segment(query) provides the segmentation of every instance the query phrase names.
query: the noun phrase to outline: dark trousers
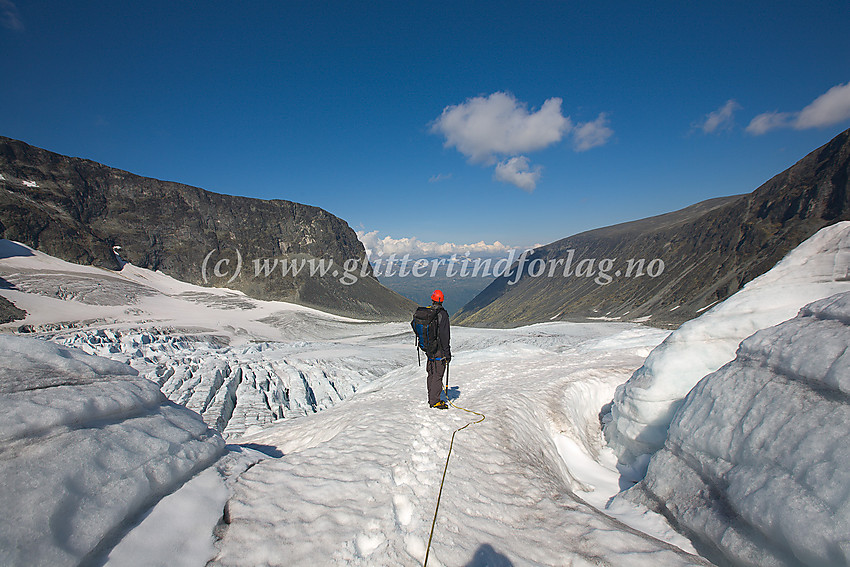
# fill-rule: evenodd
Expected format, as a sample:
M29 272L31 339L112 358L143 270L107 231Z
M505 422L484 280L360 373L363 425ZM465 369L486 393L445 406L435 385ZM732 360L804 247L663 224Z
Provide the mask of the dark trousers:
M446 364L444 359L438 360L428 360L426 365L427 375L427 381L428 399L429 405L433 406L440 401L440 397L443 387L442 379L445 372Z

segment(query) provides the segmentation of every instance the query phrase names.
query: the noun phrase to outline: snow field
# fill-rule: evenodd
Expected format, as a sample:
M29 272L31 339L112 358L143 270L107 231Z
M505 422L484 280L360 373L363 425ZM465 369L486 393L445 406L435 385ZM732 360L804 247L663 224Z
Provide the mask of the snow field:
M24 385L54 378L53 387L26 394L27 403L36 403L48 393L73 384L82 408L69 430L102 429L104 411L116 437L98 437L76 451L48 446L40 463L60 471L68 464L74 474L47 476L40 493L63 494L66 478L95 475L109 463L134 487L114 496L109 472L76 493L82 511L75 516L46 509L62 537L33 526L27 537L46 536L36 544L46 555L24 564L51 565L73 545L91 548L67 555L113 566L165 565L419 565L423 559L451 432L470 418L465 412L432 410L425 403L425 371L413 364L416 356L408 325L362 323L279 302L260 302L233 291L197 287L126 264L120 273L68 264L12 243L10 252L0 248L0 275L14 287L0 292L30 313L24 323L66 352L48 354L48 371L37 374L38 361L28 361L9 374ZM616 460L601 439L599 408L668 333L621 323L572 324L553 323L510 330L454 329L450 392L458 404L487 414L487 420L457 435L428 565L599 565L704 565L687 542L646 509L623 499L609 501L619 488ZM120 380L56 368L77 358L99 365L68 346L113 359ZM224 441L195 417L173 431L159 420L162 413L177 422L190 414L175 404L188 406L232 442L242 443L216 461ZM49 438L66 427L40 418L14 442L28 451L45 441L34 427L41 423ZM141 400L118 404L106 400L126 398L118 383L136 384ZM143 432L151 440L149 454L132 446ZM10 467L35 465L7 452ZM137 474L137 465L155 472L156 484ZM138 416L151 418L149 430L137 425ZM160 467L164 449L173 460ZM40 491L22 487L28 498ZM100 513L111 501L116 510ZM173 403L164 402L157 386ZM101 530L86 528L101 521Z
M456 329L453 335L458 349L450 369L450 394L458 405L486 413L488 419L457 434L428 565L460 565L482 558L522 565L594 565L600 560L629 565L703 565L704 561L606 515L584 502L574 491L593 489L592 483L571 471L558 452L553 416L559 412L561 423L572 420L560 407L560 393L567 382L583 382L582 368L599 364L626 376L665 333L626 325L584 325L552 324L502 332ZM237 479L228 506L229 521L212 565L419 565L423 560L451 432L476 417L458 410L440 411L427 407L423 369L410 364L378 378L342 404L315 414L280 422L242 440L279 449L285 456L260 462ZM622 332L630 337L643 333L643 346L616 352L583 348L600 338ZM562 434L574 437L573 430L586 432L579 444L602 445L597 415L595 434L590 424L576 424Z
M0 520L0 565L75 565L97 555L102 547L117 537L150 505L217 460L225 448L223 440L191 412L166 400L154 383L139 377L128 366L37 340L0 335L0 376L19 375L31 364L35 372L15 382L15 391L1 393L4 411L0 418L0 477L0 505L5 510Z
M111 326L120 329L154 327L190 334L199 330L233 346L259 341L293 341L332 337L340 339L358 333L361 326L357 321L285 302L254 300L235 290L199 286L179 281L159 272L154 272L124 263L120 272L65 262L16 242L0 239L0 277L9 285L0 286L0 294L28 313L24 320L0 325L0 329L14 330L24 325L39 333L67 329Z
M204 470L187 482L178 490L161 499L125 537L110 551L104 567L130 567L151 566L186 567L203 566L215 554L214 535L230 494L229 487L242 472L268 456L250 449L231 445L227 447L228 451L215 465Z
M242 423L235 431L257 430L239 440L278 457L230 471L208 469L162 500L133 528L133 518L201 469L169 468L161 487L138 482L136 491L125 491L113 517L101 514L97 506L80 513L86 518L65 528L75 542L89 513L105 518L110 527L88 536L94 545L89 557L108 556L109 566L137 565L141 554L155 564L203 565L215 555L220 564L323 564L418 564L422 561L451 431L467 422L465 412L431 410L425 402L424 369L411 365L415 354L401 324L364 325L362 334L325 341L224 346L207 336L191 337L128 329L85 330L53 334L54 344L13 337L6 338L39 346L18 351L47 349L58 366L74 360L127 373L119 380L76 385L82 405L73 420L101 419L107 413L117 420L116 431L140 428L121 417L147 403L152 411L163 403L156 384L174 384L175 400L211 408L232 373L224 367L235 362L241 373L236 399L245 399L238 389L268 383L291 367L304 377L312 367L325 376L363 376L363 381L344 403L287 415L284 420L259 427L232 415L229 424ZM484 405L489 420L459 433L429 565L449 564L476 559L523 561L527 556L543 564L558 564L565 556L580 564L611 553L636 564L701 564L699 560L604 515L584 503L574 490L592 491L598 478L585 479L561 459L554 437L575 438L581 452L602 446L596 406L666 333L622 324L594 325L551 324L504 332L457 329L455 340L459 355L450 371L451 395L462 405ZM112 443L112 438L99 438L75 450L73 460L57 450L62 460L47 459L61 471L69 461L89 475L98 469L87 461L101 458L98 442ZM79 505L114 497L108 475L81 495ZM62 397L50 398L60 387L27 394L26 404L62 405ZM120 384L144 385L139 399L117 403ZM80 353L71 344L115 358L112 363ZM605 547L602 542L626 531L628 544ZM35 425L18 435L26 446L32 443ZM121 459L146 458L133 448L121 452ZM192 439L173 439L173 451L180 452ZM225 500L229 524L217 527ZM12 466L23 472L33 465L17 459ZM51 551L60 546L50 540L36 544ZM55 491L62 491L62 479L48 478ZM131 365L158 382L137 378ZM323 399L320 388L312 388L314 401ZM31 564L54 564L51 555ZM223 538L213 548L213 530ZM275 374L257 375L263 365ZM573 394L564 394L567 383L573 382ZM201 386L219 382L219 390ZM164 433L147 431L154 439ZM306 386L298 399L306 401Z

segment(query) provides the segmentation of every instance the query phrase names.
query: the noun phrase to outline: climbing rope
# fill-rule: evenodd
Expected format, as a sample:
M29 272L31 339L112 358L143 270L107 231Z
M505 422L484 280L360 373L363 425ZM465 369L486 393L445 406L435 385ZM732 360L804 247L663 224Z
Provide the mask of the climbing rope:
M448 392L448 365L447 363L446 374L446 384L445 388L446 398L449 404L455 408L475 415L480 416L480 420L472 421L457 429L453 432L441 481L435 510L425 556L423 567L427 567L429 555L442 494L449 462L452 452L454 439L456 434L471 425L480 423L484 421L486 415L462 407L455 404L449 399Z

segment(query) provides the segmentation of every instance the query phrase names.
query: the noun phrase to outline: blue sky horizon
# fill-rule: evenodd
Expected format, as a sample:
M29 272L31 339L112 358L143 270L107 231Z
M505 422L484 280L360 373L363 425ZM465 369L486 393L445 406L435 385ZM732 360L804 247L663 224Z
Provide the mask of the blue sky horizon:
M672 211L709 198L750 192L850 126L850 13L845 2L653 3L605 2L587 6L571 2L251 2L239 5L211 0L201 8L184 3L144 2L131 3L0 0L0 69L5 85L0 91L0 134L57 152L86 158L142 175L189 184L220 193L302 202L327 209L388 251L439 244L519 247L550 242L585 230Z

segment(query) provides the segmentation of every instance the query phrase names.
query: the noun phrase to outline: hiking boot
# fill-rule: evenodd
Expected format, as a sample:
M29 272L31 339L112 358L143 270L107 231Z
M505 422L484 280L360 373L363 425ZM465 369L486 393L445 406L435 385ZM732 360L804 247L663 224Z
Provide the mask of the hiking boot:
M443 401L442 400L433 405L431 405L432 408L441 409L448 409L448 405Z

